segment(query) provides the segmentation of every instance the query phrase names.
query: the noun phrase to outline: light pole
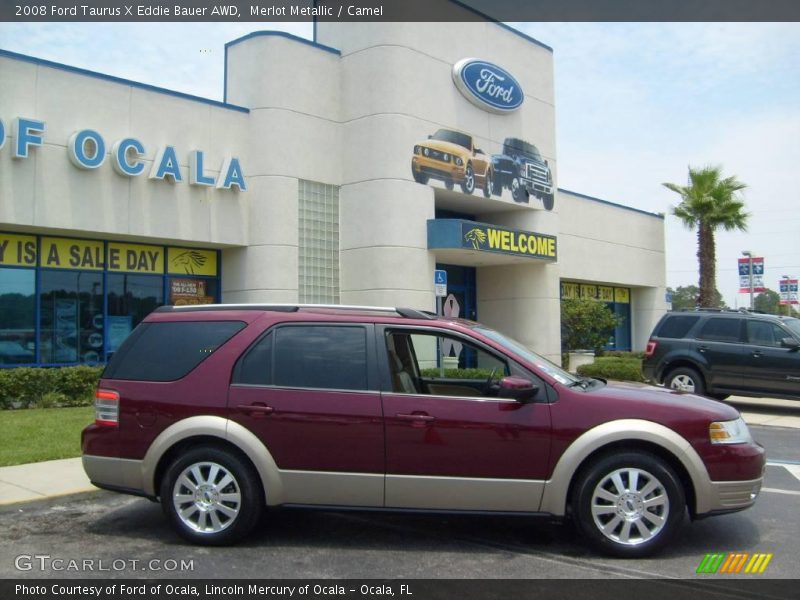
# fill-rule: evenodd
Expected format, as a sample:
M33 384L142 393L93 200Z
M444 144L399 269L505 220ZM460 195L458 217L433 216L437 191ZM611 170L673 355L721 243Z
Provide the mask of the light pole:
M753 278L753 256L751 251L746 250L742 251L742 255L748 258L749 286L750 303L749 305L751 312L754 308Z

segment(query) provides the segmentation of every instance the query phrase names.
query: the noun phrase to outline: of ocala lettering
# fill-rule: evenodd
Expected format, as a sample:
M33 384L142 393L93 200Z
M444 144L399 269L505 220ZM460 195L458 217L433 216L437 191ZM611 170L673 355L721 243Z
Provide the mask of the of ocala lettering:
M189 185L215 187L219 189L235 189L239 191L247 191L247 185L239 157L225 156L215 177L211 171L204 151L195 149L188 154L188 169L182 168L178 152L174 146L166 145L156 150L148 176L149 179L164 180L181 184L187 176ZM135 177L142 174L146 168L145 160L146 146L137 138L129 137L118 140L109 146L99 132L91 129L83 129L73 133L68 139L67 150L70 161L79 169L92 170L100 168L108 158L117 174L127 177ZM14 120L10 129L12 158L27 159L32 149L44 145L45 121L20 117ZM0 118L0 149L4 147L6 126Z

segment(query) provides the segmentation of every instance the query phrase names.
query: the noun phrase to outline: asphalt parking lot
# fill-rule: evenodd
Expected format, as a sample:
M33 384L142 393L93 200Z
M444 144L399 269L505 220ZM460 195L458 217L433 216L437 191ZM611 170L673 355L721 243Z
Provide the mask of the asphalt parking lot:
M286 510L271 512L253 537L243 544L232 548L203 548L185 545L169 527L158 505L147 500L101 492L1 507L0 578L126 577L169 578L370 578L391 579L450 578L703 578L724 576L696 575L696 569L707 552L768 552L774 555L762 577L797 578L800 573L797 558L800 548L796 516L800 493L800 449L798 429L752 425L753 436L768 449L769 460L764 489L755 506L747 511L686 524L673 544L655 559L619 560L597 555L585 545L574 528L541 518L350 513ZM91 569L69 570L69 560L95 560Z

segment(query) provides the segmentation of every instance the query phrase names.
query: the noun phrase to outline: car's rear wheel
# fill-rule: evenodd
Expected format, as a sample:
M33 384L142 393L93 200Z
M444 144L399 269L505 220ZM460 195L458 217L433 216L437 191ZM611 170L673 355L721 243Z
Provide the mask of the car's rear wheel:
M195 448L182 455L170 465L161 482L160 496L163 510L180 535L191 542L206 545L223 545L235 542L249 533L258 521L263 511L264 503L260 479L251 466L233 453L217 448Z
M703 379L699 372L692 368L688 367L679 367L669 372L665 379L665 386L675 390L702 395L705 393L705 387Z
M649 555L663 547L680 527L685 517L685 493L679 479L671 467L660 458L645 452L622 452L604 457L591 464L580 476L573 497L573 512L580 530L600 551L622 557L637 557Z

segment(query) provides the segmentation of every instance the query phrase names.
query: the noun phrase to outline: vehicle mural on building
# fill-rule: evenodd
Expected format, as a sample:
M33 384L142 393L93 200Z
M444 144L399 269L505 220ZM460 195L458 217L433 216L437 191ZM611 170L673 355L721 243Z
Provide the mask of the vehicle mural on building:
M414 145L411 164L412 176L416 182L424 185L433 180L441 181L446 189L452 192L457 184L464 194L473 194L476 188L480 188L485 198L502 197L504 190L510 190L513 201L519 203L528 203L531 196L539 199L546 210L552 210L554 206L554 187L553 176L548 160L544 159L535 145L519 138L507 137L500 152L489 156L480 148L476 146L475 139L472 135L452 129L440 128L425 140Z
M491 158L495 189L500 190L504 188L510 189L515 202L528 202L528 196L534 196L541 199L546 210L552 210L554 203L553 179L548 161L542 157L537 147L533 144L517 138L505 138L503 145L502 154L493 154Z
M446 188L451 191L457 183L464 194L472 194L477 185L481 188L485 197L490 197L493 190L493 177L491 169L491 162L484 152L475 146L473 136L457 131L443 128L428 136L428 140L414 145L414 155L412 159L412 174L416 182L426 184L432 178L443 181Z

